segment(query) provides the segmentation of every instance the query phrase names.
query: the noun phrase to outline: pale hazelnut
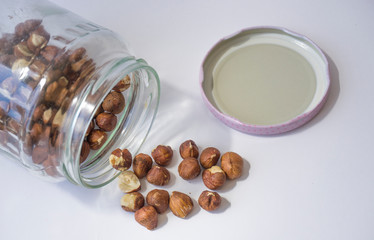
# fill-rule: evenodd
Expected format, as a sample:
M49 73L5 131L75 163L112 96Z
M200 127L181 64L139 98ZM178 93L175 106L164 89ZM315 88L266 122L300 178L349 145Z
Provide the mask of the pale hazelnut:
M114 114L118 114L122 112L125 106L125 99L123 95L122 94L115 91L110 92L108 95L104 100L102 104L103 109L108 112L110 112Z
M135 215L135 220L140 224L145 227L149 230L155 229L157 227L158 221L158 216L157 212L153 206L145 206L135 212L134 217Z
M178 168L178 172L181 177L186 180L190 180L195 178L199 175L201 170L198 160L192 157L187 157L179 164Z
M170 174L168 170L166 168L158 166L153 166L148 172L146 176L147 181L152 184L160 186L167 185L170 179Z
M200 158L200 162L203 167L205 168L209 168L217 164L218 161L220 157L220 151L217 149L213 147L208 147L202 151Z
M141 193L137 192L133 192L131 193L125 194L121 199L120 201L122 209L129 212L135 212L144 206L144 197Z
M49 40L50 36L46 31L45 31L43 26L39 26L38 28L33 31L27 41L27 45L30 50L36 52L36 50L44 48Z
M241 156L236 153L232 152L228 152L224 154L223 155L221 159L221 166L222 170L226 173L227 176L230 180L238 178L242 175L243 167L243 160Z
M169 205L169 193L165 190L158 189L154 189L147 194L146 199L147 204L153 206L159 214L160 214L164 212L168 209Z
M55 109L50 108L46 110L45 110L42 117L42 120L45 125L47 125L51 123L53 119L57 112Z
M224 171L218 166L212 166L212 167L203 171L202 178L204 183L208 188L213 190L218 188L222 186L225 182L226 180L226 176Z
M106 142L107 138L107 134L103 131L98 129L93 129L89 135L88 135L87 139L89 143L90 147L92 150L96 150L98 149Z
M169 204L170 209L174 215L181 218L185 218L188 214L192 212L193 208L193 202L191 198L187 195L183 193L175 191L173 191L170 197Z
M180 146L179 150L180 154L183 159L189 157L191 157L198 158L199 154L199 151L197 146L193 140L188 140L184 142L180 145Z
M133 170L135 174L136 174L138 178L142 178L146 176L149 170L151 169L152 165L153 162L151 157L150 156L146 154L141 153L137 155L136 155L133 160Z
M125 171L131 167L132 161L132 156L130 152L126 149L120 150L122 149L115 149L111 154L109 158L109 161L113 168L114 168L120 171Z
M80 164L84 162L87 158L90 152L90 147L88 142L87 141L83 141L81 149L80 160Z
M216 192L206 190L202 192L198 200L199 205L204 209L207 211L212 211L216 209L220 206L221 202L221 198L219 194Z
M118 185L121 191L125 193L128 193L138 191L141 189L141 185L139 180L135 174L131 171L123 171L118 177Z
M169 165L172 159L173 155L173 151L170 146L159 145L154 149L152 150L151 154L153 158L156 163L162 166L166 166Z
M127 74L124 78L119 81L113 89L113 90L118 92L122 92L129 88L130 86L131 79L130 78Z
M115 114L109 113L103 112L105 113L100 113L96 118L96 123L99 128L103 130L108 132L112 131L115 127L117 123L117 118Z

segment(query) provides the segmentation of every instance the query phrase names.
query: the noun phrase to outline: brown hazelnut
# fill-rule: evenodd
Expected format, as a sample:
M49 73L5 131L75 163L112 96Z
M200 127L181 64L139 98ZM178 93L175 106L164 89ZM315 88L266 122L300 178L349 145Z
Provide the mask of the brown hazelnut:
M47 43L49 41L50 35L45 31L43 26L39 26L38 28L31 33L29 38L27 41L27 45L30 50L35 52L38 49L42 49Z
M93 120L92 120L89 125L86 131L85 136L86 138L88 136L94 127L95 125Z
M204 209L207 211L212 211L216 209L220 206L221 202L221 198L219 194L216 192L206 190L202 192L198 200L199 205Z
M108 132L112 131L115 127L117 123L117 118L115 114L109 113L103 112L105 113L100 113L96 118L96 123L99 128L103 130Z
M109 158L109 161L113 168L114 168L120 171L125 171L131 167L132 161L132 156L130 152L126 149L120 150L122 149L115 149L111 154Z
M118 185L121 191L125 193L135 192L140 190L141 189L141 185L139 180L135 174L131 171L123 171L118 177Z
M55 57L58 53L59 52L59 48L58 47L49 45L50 46L46 46L40 53L43 57L43 58L49 62L51 62Z
M217 164L218 161L220 157L220 151L217 149L213 147L208 147L202 151L200 158L200 162L203 167L205 168L209 168Z
M34 163L39 164L40 164L47 159L49 154L47 146L35 146L32 153L32 159Z
M18 58L23 58L30 59L34 54L35 53L31 52L27 46L26 42L22 42L13 47L13 51L14 55Z
M85 54L86 53L86 49L82 47L81 48L75 49L71 54L68 59L69 61L69 62L73 63L80 60Z
M104 108L103 110L102 105L100 105L96 111L94 115L95 119L100 113L104 112Z
M43 131L43 125L37 122L33 124L33 126L30 131L30 135L33 141L35 142L39 141L39 139Z
M159 214L160 214L164 212L168 209L169 205L169 193L165 190L158 189L154 189L147 194L146 199L147 204L153 206Z
M120 201L122 209L126 211L133 212L134 212L138 210L144 206L144 197L141 193L137 192L133 192L131 193L125 194L121 199Z
M130 78L127 74L123 79L121 79L113 89L113 90L118 92L122 92L129 88L130 86L131 79Z
M104 100L102 104L103 109L108 112L110 112L114 114L118 114L122 112L125 106L125 99L123 95L122 94L115 91L110 92L108 95Z
M191 198L187 195L183 193L175 191L173 191L170 197L169 204L170 209L176 217L185 218L188 214L192 212L193 208L193 203Z
M193 140L188 140L184 142L180 145L179 151L182 158L184 159L188 157L191 157L198 158L199 155L199 151L197 146Z
M167 185L170 179L170 175L169 171L165 168L160 166L153 166L148 172L146 176L147 181L152 184L160 186Z
M87 158L90 152L90 147L87 141L83 141L81 149L80 160L80 164L84 162Z
M157 212L153 206L145 206L135 212L134 217L135 215L135 220L140 224L145 227L149 230L155 229L157 227L158 221L158 216Z
M212 167L203 171L202 178L204 183L208 188L213 190L218 188L222 186L225 182L226 180L226 176L224 171L218 166L212 166Z
M238 178L242 175L243 165L243 160L241 156L236 153L232 152L228 152L224 154L223 155L221 159L221 166L222 170L226 173L227 176L230 180Z
M103 131L98 129L93 129L89 135L88 135L87 139L89 143L90 147L92 150L96 150L98 149L106 142L107 138L107 134Z
M173 155L173 151L170 146L159 145L154 149L152 150L151 154L156 163L162 166L166 166L169 165L172 159Z
M142 178L146 176L149 170L151 169L152 165L153 162L151 157L150 156L146 154L141 153L137 155L136 155L133 161L133 170L135 174L136 174L138 178Z
M178 168L178 172L181 177L186 180L190 180L195 178L200 174L201 170L198 160L192 157L187 157L179 164Z

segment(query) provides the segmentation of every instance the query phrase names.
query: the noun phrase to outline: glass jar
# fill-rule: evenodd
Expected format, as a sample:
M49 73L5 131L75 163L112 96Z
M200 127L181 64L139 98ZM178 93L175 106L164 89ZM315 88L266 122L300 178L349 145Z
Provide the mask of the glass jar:
M131 55L122 40L113 32L88 21L48 1L4 0L0 12L0 150L17 160L26 168L37 175L57 181L67 179L76 184L91 188L95 188L105 185L118 175L118 171L112 168L108 160L111 152L117 148L127 148L132 154L136 154L149 132L157 111L160 87L157 73L146 62Z

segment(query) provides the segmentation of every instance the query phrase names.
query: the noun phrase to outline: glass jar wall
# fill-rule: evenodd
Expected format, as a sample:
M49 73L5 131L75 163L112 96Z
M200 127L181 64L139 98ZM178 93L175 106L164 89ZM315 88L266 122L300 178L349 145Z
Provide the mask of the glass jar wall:
M0 148L2 152L17 160L26 168L37 175L54 180L68 179L73 183L92 188L103 186L119 174L110 166L108 159L111 152L117 148L127 148L133 155L137 152L148 134L156 114L159 100L159 82L157 74L146 62L131 55L120 37L111 31L85 20L78 16L47 1L42 0L32 1L21 0L11 1L6 0L0 12Z

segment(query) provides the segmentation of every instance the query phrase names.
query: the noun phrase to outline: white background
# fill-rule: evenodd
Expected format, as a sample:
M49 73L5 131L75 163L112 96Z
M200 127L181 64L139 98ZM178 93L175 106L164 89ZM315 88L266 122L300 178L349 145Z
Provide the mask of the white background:
M177 1L54 0L58 4L96 23L111 29L124 37L137 57L143 58L156 69L160 77L162 93L158 115L150 135L142 151L148 153L158 144L168 144L176 150L185 139L194 139L201 149L210 146L217 146L223 153L230 150L241 154L246 161L244 176L237 181L230 181L219 192L224 199L221 210L215 213L209 213L199 208L196 201L201 191L206 190L199 178L189 182L184 181L177 175L178 151L170 169L172 176L171 184L166 189L170 191L177 190L187 193L195 200L195 209L189 218L184 220L176 217L169 211L159 217L159 228L150 232L135 222L133 214L125 212L120 208L119 201L122 195L115 183L98 190L83 189L68 182L55 184L46 182L33 176L9 159L2 158L0 172L0 240L23 239L190 239L285 239L289 240L320 239L374 239L374 92L374 24L374 0L347 0L279 1L203 1L199 0ZM222 37L244 28L261 25L281 26L307 36L320 46L330 58L332 83L331 93L327 103L319 115L306 125L290 133L268 137L251 136L230 129L213 117L203 104L198 85L199 68L202 60L209 48ZM146 194L153 186L143 184L142 194Z

